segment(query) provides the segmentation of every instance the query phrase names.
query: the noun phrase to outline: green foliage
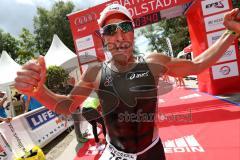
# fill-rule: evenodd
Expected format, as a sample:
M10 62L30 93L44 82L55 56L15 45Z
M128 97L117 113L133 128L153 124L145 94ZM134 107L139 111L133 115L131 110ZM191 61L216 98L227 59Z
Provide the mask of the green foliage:
M48 88L55 93L64 94L66 93L67 79L68 81L69 76L67 72L61 67L57 66L50 66L49 68L48 66L47 72L47 76L45 85L48 87L46 88Z
M240 1L238 0L232 0L233 4L233 7L236 8L240 8Z
M166 41L167 36L171 41L174 54L174 56L178 56L176 55L181 51L188 45L190 40L189 35L186 19L183 15L180 17L171 19L163 20L155 24L151 25L150 25L141 30L141 34L142 34L150 41L149 44L149 50L152 51L162 52L166 52L168 51L168 47Z
M2 30L0 30L0 54L1 54L3 50L7 51L7 52L14 60L18 57L17 53L19 49L19 41L14 37L10 35L12 34L6 33Z
M19 44L20 48L18 52L18 58L16 60L19 64L23 64L30 60L31 59L35 57L34 54L37 54L36 44L35 43L35 39L34 35L32 35L28 29L24 28L23 28L21 33L19 37Z
M45 8L39 7L37 9L37 16L34 17L34 32L36 35L36 40L37 48L40 53L41 54L45 55L51 44L52 38L54 34L57 34L64 44L73 51L74 51L74 45L70 27L70 25L67 19L66 15L72 12L74 8L74 7L73 3L69 2L65 3L61 1L55 3L51 9L52 10L46 10Z

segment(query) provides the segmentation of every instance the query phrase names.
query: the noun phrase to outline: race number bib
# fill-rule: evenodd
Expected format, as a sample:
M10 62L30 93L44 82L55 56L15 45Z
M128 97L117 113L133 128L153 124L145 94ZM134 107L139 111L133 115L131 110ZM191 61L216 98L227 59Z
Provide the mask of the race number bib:
M119 151L110 144L108 144L105 149L102 155L99 160L135 160L137 159L137 155L133 154L125 153L121 151Z

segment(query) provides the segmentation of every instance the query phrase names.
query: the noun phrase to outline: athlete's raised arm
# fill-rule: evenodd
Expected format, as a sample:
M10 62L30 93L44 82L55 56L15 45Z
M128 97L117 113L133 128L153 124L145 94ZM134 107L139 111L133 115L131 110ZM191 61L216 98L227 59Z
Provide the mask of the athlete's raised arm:
M65 114L69 114L76 110L79 105L84 101L95 87L94 83L98 73L95 68L92 73L91 69L87 70L88 73L84 73L81 77L79 83L77 84L69 95L60 95L52 92L45 86L46 74L46 67L44 57L40 56L38 60L34 60L30 61L24 65L23 64L22 70L18 72L15 81L15 87L22 93L34 97L46 107L58 113ZM91 78L95 76L95 79Z
M167 73L169 75L179 77L183 77L188 75L197 74L198 74L212 65L222 56L232 43L240 34L240 13L239 9L234 9L231 11L226 13L224 17L224 24L228 30L226 30L222 36L218 39L216 43L215 43L200 55L196 57L191 61L187 60L168 57L164 55L160 54L152 54L147 57L147 59L148 63L153 64L160 64L168 68Z

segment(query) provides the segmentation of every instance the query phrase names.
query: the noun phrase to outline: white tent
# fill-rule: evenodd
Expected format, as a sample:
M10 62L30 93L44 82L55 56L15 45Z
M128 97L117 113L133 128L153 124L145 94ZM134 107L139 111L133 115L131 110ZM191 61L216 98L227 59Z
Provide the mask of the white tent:
M11 106L10 105L10 109L9 113L7 110L8 115L13 116L14 116L14 112L12 104L11 93L10 85L13 85L14 83L14 79L15 79L17 74L16 74L21 68L21 66L14 61L7 53L6 51L3 51L1 56L0 59L0 86L1 90L3 90L7 92L8 100L9 101Z
M46 65L47 67L53 65L60 66L67 70L67 71L71 71L79 67L77 56L76 54L72 52L69 48L65 46L63 42L61 41L57 35L54 35L51 45L46 55L45 54L45 59Z
M0 59L0 87L5 87L13 84L14 82L14 80L16 76L17 71L21 69L21 66L14 61L7 53L6 51L3 51Z

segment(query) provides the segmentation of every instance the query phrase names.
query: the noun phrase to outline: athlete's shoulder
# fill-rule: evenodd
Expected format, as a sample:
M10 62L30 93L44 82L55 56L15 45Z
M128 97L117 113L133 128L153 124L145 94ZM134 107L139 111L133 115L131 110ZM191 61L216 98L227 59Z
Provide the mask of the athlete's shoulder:
M163 75L167 72L168 68L166 67L167 65L171 60L171 58L161 53L152 53L145 57L145 60L149 68L153 74L154 76L158 77Z
M149 63L156 63L156 62L161 64L164 65L168 63L170 60L171 62L171 57L168 56L163 54L164 53L160 53L155 52L151 53L146 56L145 57L146 62Z

